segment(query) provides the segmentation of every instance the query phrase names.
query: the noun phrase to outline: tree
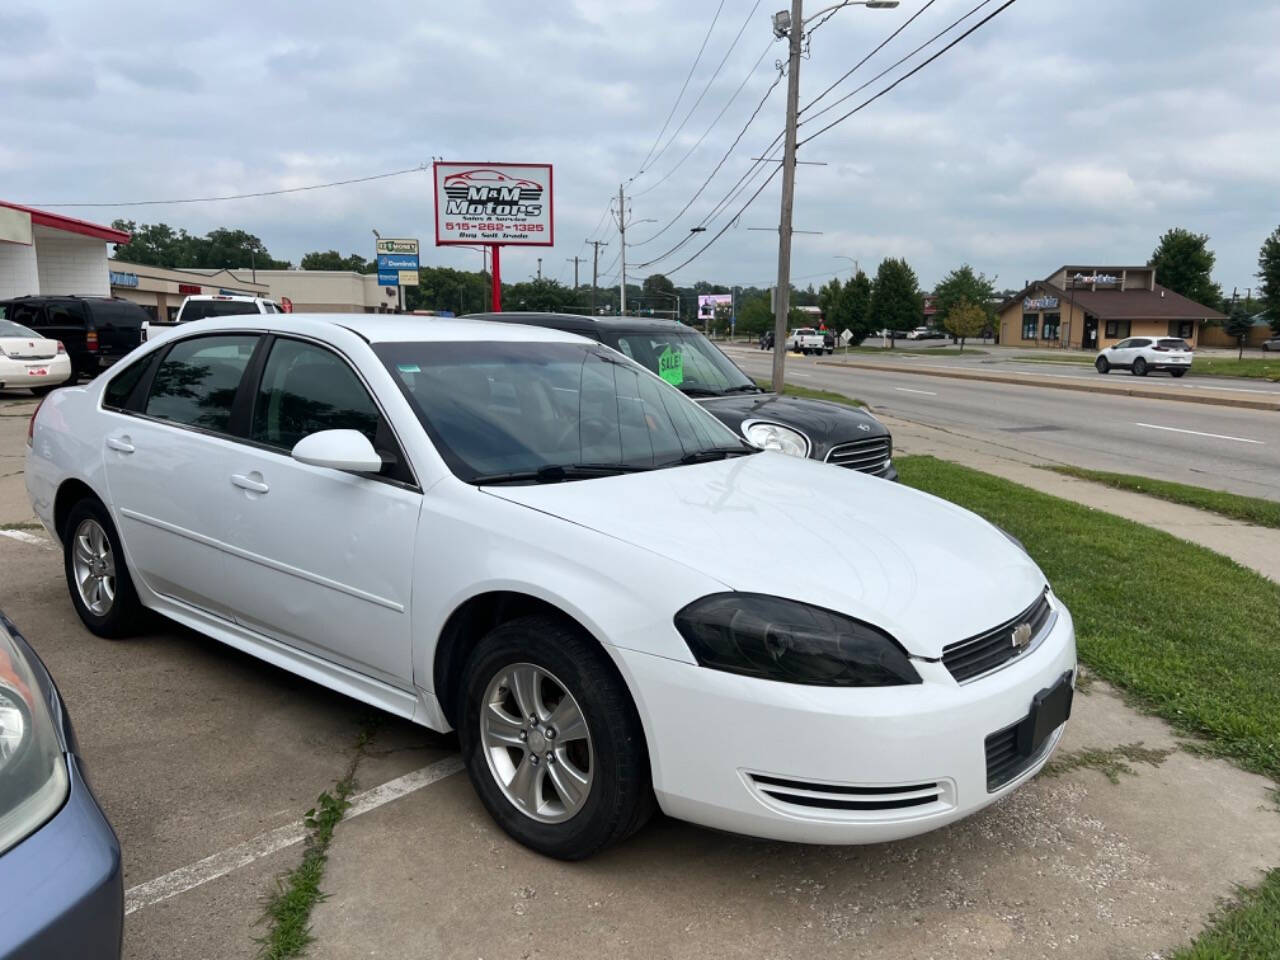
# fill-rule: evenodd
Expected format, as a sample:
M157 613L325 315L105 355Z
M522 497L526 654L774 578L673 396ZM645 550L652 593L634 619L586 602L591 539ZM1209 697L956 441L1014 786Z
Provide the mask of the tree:
M1237 339L1238 347L1238 359L1242 359L1245 341L1252 327L1252 319L1244 305L1238 301L1234 301L1224 323L1224 329L1227 334Z
M1147 265L1155 268L1157 280L1164 286L1200 304L1215 309L1222 303L1221 288L1210 278L1216 257L1207 247L1209 237L1205 234L1195 234L1183 228L1170 228L1161 238Z
M112 226L132 233L130 243L116 245L115 256L128 262L170 268L238 268L287 269L292 266L289 262L272 258L260 238L240 229L218 228L201 237L190 234L184 229L175 230L164 223L137 225L133 221L115 220Z
M1261 282L1259 287L1260 295L1264 304L1271 329L1275 334L1280 335L1280 226L1263 242L1259 254L1258 261L1259 271L1257 275Z
M874 331L875 327L871 311L872 283L869 277L859 269L856 274L845 283L844 298L844 306L846 318L846 328L853 334L852 345L859 345Z
M872 324L892 330L909 330L919 325L923 316L923 298L918 288L918 281L914 272L904 259L886 258L879 266L872 290L871 303Z
M961 353L963 350L966 338L977 336L987 329L990 322L987 307L962 299L952 303L944 320L944 328L959 339Z
M994 323L994 314L990 306L994 296L993 283L981 273L977 273L966 263L948 273L935 288L937 319L944 329L958 337L979 335ZM971 307L977 307L982 310L986 321L979 330L964 335L960 334L947 322L950 311L962 304Z
M515 284L503 290L503 309L548 312L572 312L570 308L577 309L582 307L574 290L552 279L543 278Z
M313 251L303 255L300 262L301 270L353 271L360 273L372 273L376 268L376 262L368 261L358 254L354 254L344 257L336 250L325 251Z
M674 298L676 291L674 283L663 274L655 273L645 278L642 287L643 295L647 297L656 297L665 296L669 299Z
M745 297L739 301L737 317L737 330L752 335L758 335L772 329L774 325L774 311L770 308L768 294L759 293L749 298Z

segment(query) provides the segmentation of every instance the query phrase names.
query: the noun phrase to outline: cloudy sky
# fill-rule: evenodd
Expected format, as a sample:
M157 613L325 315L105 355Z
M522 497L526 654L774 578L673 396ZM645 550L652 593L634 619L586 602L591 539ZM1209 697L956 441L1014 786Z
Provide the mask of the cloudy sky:
M721 0L468 0L462 3L223 2L212 4L5 0L0 7L0 118L0 198L29 203L166 199L277 189L393 171L442 159L547 162L555 166L556 247L506 252L503 279L523 279L542 255L544 274L568 281L587 237L606 239L601 276L615 275L618 241L606 208L619 183L638 174L655 141L660 155L629 186L633 226L628 261L641 264L665 253L706 217L782 130L786 83L779 84L702 195L677 219L762 99L786 47L771 42L770 15L784 0L726 0L663 140L657 140ZM1258 246L1280 220L1280 5L1252 0L1073 0L1023 0L875 103L803 147L798 177L795 222L794 256L793 277L820 282L855 258L866 268L889 254L908 258L927 287L964 260L1013 287L1067 262L1143 263L1163 230L1176 224L1209 234L1225 290L1253 285ZM175 206L68 208L63 212L106 222L117 216L204 231L225 224L258 233L275 256L293 259L314 248L373 254L371 231L424 238L423 262L477 268L480 253L431 246L433 210L429 174L414 173L375 182L264 199ZM776 233L778 213L779 177L734 221L758 179L698 236L640 273L674 270L727 223L736 223L674 279L765 284L776 270ZM800 103L805 105L927 2L906 0L898 10L843 9L814 32L802 67ZM1004 1L991 2L940 42L820 118L813 116L968 11L978 0L936 0L899 37L802 116L801 139L855 105ZM834 0L809 0L814 12Z

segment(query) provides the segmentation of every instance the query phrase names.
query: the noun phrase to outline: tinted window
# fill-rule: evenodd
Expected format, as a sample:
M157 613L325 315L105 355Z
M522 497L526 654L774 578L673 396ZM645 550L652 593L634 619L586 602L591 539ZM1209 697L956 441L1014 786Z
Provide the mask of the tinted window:
M1176 338L1159 339L1157 346L1172 350L1184 351L1190 349L1188 344L1184 340Z
M17 324L32 328L37 328L44 325L44 312L42 307L35 304L19 302L14 302L7 305L5 312L5 318Z
M376 446L379 412L371 397L346 361L327 349L295 340L280 339L272 346L254 406L251 435L253 440L289 451L298 441L309 434L330 429L352 429L360 431Z
M152 358L149 356L130 364L121 371L113 376L105 388L103 396L103 406L112 409L118 409L122 408L145 372Z
M40 335L28 328L7 320L0 319L0 337L21 337L38 338Z
M695 395L754 391L756 385L706 337L683 328L676 328L671 331L624 333L604 332L604 339L606 343L680 389Z
M213 317L254 314L259 312L256 304L252 302L228 300L193 300L186 303L182 309L181 316L183 322L191 321Z
M51 327L64 327L83 328L85 324L83 312L79 304L69 303L50 303L46 309L46 324Z
M238 386L258 338L252 335L228 335L191 338L174 344L160 364L147 399L145 411L150 416L224 433L229 427L232 405Z
M522 473L550 468L645 469L677 465L685 455L725 450L744 453L747 445L701 407L613 351L595 344L516 342L409 342L375 344L374 349L400 385L450 468L462 479L475 483L485 476Z
M1151 345L1151 341L1148 339L1140 338L1136 338L1130 341L1129 346L1133 348L1143 348Z
M109 325L121 327L140 327L142 322L148 318L146 310L139 305L122 301L102 301L89 304L90 312L95 323L99 328Z

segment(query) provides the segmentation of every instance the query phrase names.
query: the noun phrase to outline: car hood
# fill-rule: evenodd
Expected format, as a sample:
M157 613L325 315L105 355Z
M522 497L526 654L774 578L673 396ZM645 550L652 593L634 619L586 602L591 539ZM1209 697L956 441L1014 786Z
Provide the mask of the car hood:
M627 542L707 574L733 590L781 596L839 611L888 630L915 656L938 657L946 644L978 634L1025 611L1043 589L1046 581L1033 561L996 528L976 515L940 499L903 486L817 462L768 452L722 461L605 478L555 484L485 487L488 493Z
M697 400L705 409L736 430L741 422L750 419L772 420L804 431L816 444L839 443L888 434L887 429L869 412L833 402L763 393L734 395Z

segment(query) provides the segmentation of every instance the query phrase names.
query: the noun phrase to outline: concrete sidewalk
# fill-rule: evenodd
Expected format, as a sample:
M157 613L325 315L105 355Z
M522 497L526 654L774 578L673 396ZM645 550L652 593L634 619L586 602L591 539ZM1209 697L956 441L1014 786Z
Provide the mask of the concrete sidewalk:
M998 444L957 431L946 430L886 415L877 415L893 432L895 455L927 454L999 476L1049 494L1147 525L1222 554L1280 583L1280 530L1252 525L1208 512L1066 476L1039 467L1054 463L1007 445Z

